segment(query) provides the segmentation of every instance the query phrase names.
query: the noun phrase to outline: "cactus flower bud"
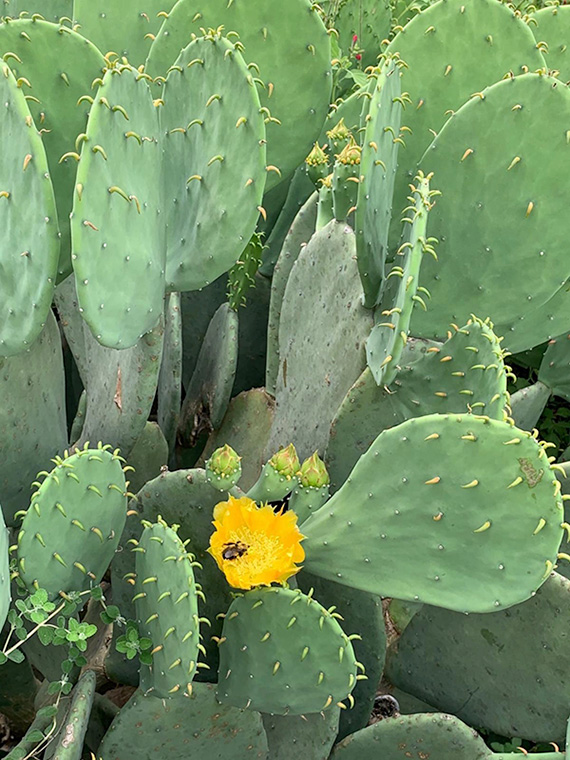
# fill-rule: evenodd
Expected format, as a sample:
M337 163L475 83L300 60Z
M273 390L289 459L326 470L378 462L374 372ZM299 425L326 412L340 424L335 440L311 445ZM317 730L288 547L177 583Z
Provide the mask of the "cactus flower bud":
M328 157L324 149L319 146L318 142L317 142L305 160L308 176L316 187L319 183L325 176L327 176L330 170Z
M303 462L299 471L297 474L302 487L322 488L330 483L330 477L323 461L315 450L314 454Z
M351 136L351 132L347 127L344 122L344 118L341 118L335 127L326 133L327 137L336 145L338 143L343 143L348 140Z
M348 143L336 157L339 162L344 165L356 165L360 164L362 148L357 144L352 135L351 135Z
M268 463L281 476L289 479L295 476L299 469L300 465L299 459L294 445L291 443L287 448L281 449L271 457Z
M240 459L241 459L233 449L227 444L214 451L205 466L207 476L210 483L216 488L223 491L233 487L239 480L242 471Z

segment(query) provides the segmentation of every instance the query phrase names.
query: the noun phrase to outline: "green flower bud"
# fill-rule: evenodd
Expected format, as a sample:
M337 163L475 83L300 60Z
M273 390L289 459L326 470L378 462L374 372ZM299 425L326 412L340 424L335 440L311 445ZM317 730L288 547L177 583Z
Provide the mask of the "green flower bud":
M338 162L344 165L359 165L361 160L361 147L356 142L352 136L351 136L348 143L336 157Z
M313 184L318 187L319 181L328 175L330 170L328 157L324 149L319 146L318 142L317 142L305 160L308 175Z
M236 485L241 475L242 470L240 461L241 459L233 449L227 444L215 450L205 465L206 474L209 481L215 488L224 491Z
M303 462L299 471L297 474L302 487L321 488L330 484L330 478L324 462L319 457L317 451L314 454Z
M268 463L279 475L288 478L293 478L299 470L300 464L297 453L293 444L291 443L287 448L281 449L271 457Z
M344 123L344 118L341 118L335 127L327 132L326 135L332 143L335 149L341 149L342 147L352 136L351 132Z

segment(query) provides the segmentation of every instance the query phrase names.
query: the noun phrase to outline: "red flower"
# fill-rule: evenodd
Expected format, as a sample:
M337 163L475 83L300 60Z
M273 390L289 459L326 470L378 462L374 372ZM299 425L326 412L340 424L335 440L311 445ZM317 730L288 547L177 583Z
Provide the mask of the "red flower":
M358 53L355 56L355 57L359 62L362 58L362 55Z

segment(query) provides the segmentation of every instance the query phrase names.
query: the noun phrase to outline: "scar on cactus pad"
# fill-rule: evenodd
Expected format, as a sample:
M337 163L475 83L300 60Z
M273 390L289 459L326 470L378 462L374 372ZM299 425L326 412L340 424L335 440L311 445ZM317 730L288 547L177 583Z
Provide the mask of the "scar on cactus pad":
M275 512L269 504L259 506L249 497L237 498L230 496L228 501L218 503L214 509L214 520L215 532L211 535L209 551L233 588L248 590L256 586L283 583L301 569L297 563L303 562L305 555L301 542L304 537L297 526L297 515L293 512Z

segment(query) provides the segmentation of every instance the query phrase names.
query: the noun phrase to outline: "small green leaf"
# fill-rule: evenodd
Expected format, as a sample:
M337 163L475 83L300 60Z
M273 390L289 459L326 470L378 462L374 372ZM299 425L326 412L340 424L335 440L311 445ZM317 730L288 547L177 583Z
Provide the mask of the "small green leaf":
M25 659L25 657L23 653L19 650L15 650L8 654L7 655L8 659L13 662L18 663L22 663Z
M38 637L41 643L45 646L47 646L51 644L54 638L54 633L53 629L44 627L38 629Z
M47 718L52 717L56 715L58 711L57 707L54 705L48 705L39 709L35 717L42 718Z

